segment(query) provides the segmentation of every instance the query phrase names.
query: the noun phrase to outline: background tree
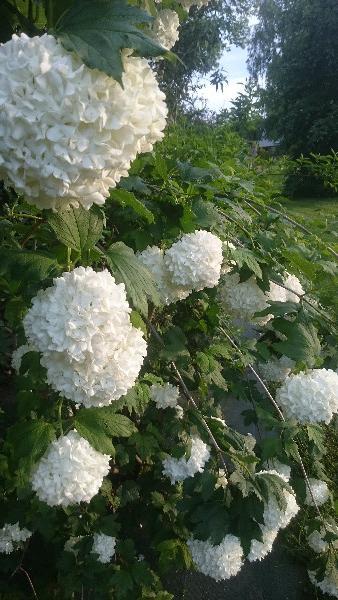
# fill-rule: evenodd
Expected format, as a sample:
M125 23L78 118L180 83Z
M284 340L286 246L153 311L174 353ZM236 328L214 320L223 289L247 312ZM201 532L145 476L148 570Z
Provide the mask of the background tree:
M232 128L243 138L248 141L254 141L261 138L263 131L263 117L261 111L261 104L259 96L259 91L255 85L251 82L247 81L242 91L238 93L236 97L231 103L230 109L222 112L218 118L221 123L225 116L227 116L228 121Z
M267 116L266 127L268 134L276 139L281 138L285 150L293 156L312 152L327 153L338 147L338 81L337 74L338 52L338 3L334 0L258 0L256 8L259 22L255 29L251 40L250 57L250 73L256 80L263 75L265 79L265 89L262 95Z
M210 2L207 6L200 9L192 8L180 28L180 37L173 49L179 60L173 61L159 61L157 67L158 74L162 83L162 87L166 94L167 103L172 113L176 113L180 108L189 106L198 86L198 77L210 74L212 80L219 85L222 79L222 74L219 68L219 60L224 50L232 44L243 45L248 33L248 12L252 0L217 0Z

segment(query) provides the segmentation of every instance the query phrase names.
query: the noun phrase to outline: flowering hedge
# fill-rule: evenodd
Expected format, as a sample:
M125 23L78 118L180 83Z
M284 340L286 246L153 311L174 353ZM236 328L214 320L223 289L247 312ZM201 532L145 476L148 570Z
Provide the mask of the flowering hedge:
M17 593L16 598L56 596L62 598L172 599L163 583L167 570L194 568L218 581L237 576L245 562L261 560L270 552L280 530L299 517L308 540L309 579L322 591L338 597L335 565L338 537L332 509L333 487L324 466L326 428L338 410L338 371L335 322L337 273L336 252L300 228L268 203L271 192L220 161L219 166L195 152L196 166L189 162L183 141L170 136L151 154L154 144L163 138L167 115L165 100L147 58L163 56L177 40L179 22L186 18L191 2L150 4L140 8L122 2L76 0L63 13L50 1L24 15L9 1L8 39L0 48L0 175L4 180L1 226L0 282L4 308L1 335L1 359L6 378L0 462L5 493L1 503L0 568L4 575L1 592ZM260 440L231 428L227 422L227 399L234 396L247 403L244 420L263 429ZM31 20L34 15L47 24L48 34Z

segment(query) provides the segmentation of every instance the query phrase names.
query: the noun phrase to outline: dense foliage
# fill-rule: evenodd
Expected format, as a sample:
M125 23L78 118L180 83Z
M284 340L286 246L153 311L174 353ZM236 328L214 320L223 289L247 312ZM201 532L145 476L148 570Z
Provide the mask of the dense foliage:
M0 280L2 304L1 347L3 410L1 417L1 476L5 492L1 501L0 544L1 592L4 598L36 597L165 600L174 598L163 582L169 570L195 568L219 581L237 575L246 561L261 560L270 551L279 531L299 518L303 537L310 536L306 558L312 582L337 597L336 555L337 529L334 523L334 489L325 444L331 415L338 412L336 326L338 274L334 251L283 216L275 200L279 185L268 162L250 157L244 142L227 127L177 125L149 152L163 133L156 110L163 102L143 57L164 51L147 31L149 14L123 2L78 0L57 24L50 9L58 3L46 2L49 27L53 24L60 58L55 65L47 51L41 62L11 52L13 80L34 87L35 101L51 99L48 86L55 75L66 96L74 93L66 76L70 47L86 65L78 67L85 78L92 67L123 81L124 47L136 51L129 59L146 66L135 77L134 93L143 98L144 79L152 88L149 107L135 103L139 114L130 124L130 107L110 115L101 105L106 93L95 87L99 77L94 78L72 131L63 129L62 141L77 149L78 170L101 170L92 146L108 128L106 149L125 150L119 125L124 118L126 145L141 130L132 165L130 155L111 179L109 197L96 177L90 209L79 193L69 194L69 180L54 162L65 150L56 145L55 129L69 126L64 121L55 123L52 135L41 135L34 158L43 168L52 167L52 177L66 185L53 211L22 192L35 189L29 169L36 127L33 101L25 103L20 124L3 138L0 155L7 180L1 191L0 235L1 239ZM229 426L231 401L243 403L245 422L237 430ZM7 50L17 46L16 38L0 48L0 69L8 64ZM46 110L40 125L51 129L51 116L60 112ZM37 33L26 21L30 14L18 19L26 34ZM259 428L259 440L247 434L249 424ZM43 177L35 182L43 196ZM117 136L111 134L112 121L117 126ZM22 188L15 190L18 172ZM9 93L3 81L0 94ZM63 157L69 169L73 158ZM99 35L106 16L103 40ZM102 196L96 203L95 186ZM39 48L46 38L34 40Z

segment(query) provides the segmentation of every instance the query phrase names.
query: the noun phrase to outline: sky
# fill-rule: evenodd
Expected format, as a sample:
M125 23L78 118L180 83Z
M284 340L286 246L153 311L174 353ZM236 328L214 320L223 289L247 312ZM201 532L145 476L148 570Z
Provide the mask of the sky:
M220 61L220 67L223 68L227 76L228 84L224 86L223 93L221 89L216 90L215 86L209 83L208 77L200 79L200 83L204 83L204 87L200 90L199 95L201 99L201 108L206 101L207 108L211 111L218 112L224 108L230 108L231 102L243 88L248 76L248 72L246 62L248 55L247 48L242 48L232 45L228 51L225 51ZM258 22L258 18L254 15L249 15L249 25L252 29Z
M204 87L200 90L199 95L201 99L201 105L203 105L205 100L208 109L213 111L218 112L224 108L230 108L231 102L242 89L248 75L246 64L247 54L247 49L243 49L235 46L231 46L229 52L224 52L219 65L224 69L229 83L224 85L223 93L219 87L217 92L215 86L209 83L208 77L200 79L200 83L204 83Z

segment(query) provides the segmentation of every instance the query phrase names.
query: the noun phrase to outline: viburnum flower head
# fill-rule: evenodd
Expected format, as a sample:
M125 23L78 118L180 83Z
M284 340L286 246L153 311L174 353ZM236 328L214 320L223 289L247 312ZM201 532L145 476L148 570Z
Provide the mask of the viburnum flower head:
M220 299L230 313L236 318L247 320L251 320L256 312L260 312L266 309L268 306L265 295L258 285L254 276L251 277L245 281L240 282L240 277L238 273L226 274L218 291ZM264 324L270 319L270 316L258 318L257 322Z
M284 480L284 481L288 482L290 478L291 474L291 467L279 461L278 459L274 458L275 459L270 459L262 465L268 470L265 472L274 472L281 476Z
M196 539L190 539L187 543L193 559L198 571L206 575L211 577L217 581L225 580L238 574L243 564L243 550L239 538L231 534L227 534L219 545L214 545L209 541L203 541Z
M286 379L281 387L277 390L276 399L277 402L287 416L296 420L301 423L316 423L322 422L329 423L334 415L338 410L338 374L330 369L313 369L308 371L289 375Z
M331 539L331 543L334 548L338 551L338 526L327 523L319 530L321 531L315 530L308 536L308 543L312 550L317 553L321 553L326 552L329 548L329 542L323 539L327 533L336 535L336 539Z
M20 548L26 540L30 538L32 534L32 532L25 528L21 529L18 522L14 524L10 524L6 523L0 530L0 553L10 554L12 552Z
M175 45L179 38L179 17L175 11L168 9L159 10L152 26L150 34L156 41L166 49L169 50Z
M171 279L171 275L166 266L164 260L164 252L158 246L148 246L145 250L139 253L138 257L144 265L150 272L155 280L156 286L160 296L161 302L166 305L185 299L190 294L192 290L174 284Z
M172 484L182 481L189 477L193 477L198 472L203 472L205 464L206 464L210 457L210 449L198 436L193 436L191 439L191 449L190 456L187 460L184 456L178 459L170 457L163 459L163 474L170 478Z
M327 572L322 580L317 579L315 571L308 571L308 573L311 583L320 589L323 593L333 597L338 598L337 573L332 572Z
M314 499L317 505L320 506L325 503L326 503L330 496L329 489L325 481L320 480L313 478L309 478L309 483L313 497L312 497L307 485L306 488L306 494L305 503L309 506L315 506L313 499Z
M98 555L97 560L102 563L105 564L110 562L115 553L116 538L100 533L95 533L93 537L93 541L92 552Z
M283 493L286 504L286 508L282 510L276 498L273 494L270 494L268 502L265 504L263 516L265 527L270 530L277 530L285 528L299 511L299 507L297 503L294 495L284 488ZM269 474L277 476L287 483L287 477L283 476L280 472L279 472L272 469L258 472L257 476L265 474Z
M150 391L151 399L157 404L157 408L164 409L169 407L172 408L176 408L180 392L178 387L174 386L169 383L162 385L151 385Z
M258 366L259 373L264 380L270 382L283 382L290 373L292 369L295 365L294 361L288 357L283 355L279 358L275 358L268 361L264 363L260 362Z
M19 373L23 356L27 353L31 351L35 351L33 346L27 344L23 344L13 351L12 356L11 364L12 368L17 372L15 373Z
M153 72L145 59L131 56L128 50L122 53L124 71L122 77L123 86L100 70L88 68L75 53L69 52L50 34L30 38L22 34L13 35L12 39L0 47L0 177L19 194L24 195L27 201L41 208L58 208L81 204L88 209L93 203L102 205L109 194L109 188L114 187L121 177L127 176L130 165L138 153L150 151L156 141L162 139L167 113L164 94L160 91Z
M269 300L283 302L292 302L299 303L301 298L296 294L303 295L305 292L298 278L294 275L292 275L286 272L283 278L284 288L273 282L270 282L270 289L268 293L267 292L267 297Z
M222 252L222 242L217 236L207 231L201 230L197 230L193 233L183 235L181 239L173 244L165 253L164 261L167 268L170 273L172 281L175 285L198 291L207 288L215 287L218 283L220 278L223 257Z
M247 557L250 563L258 560L262 560L265 556L271 552L274 542L278 534L278 529L271 529L265 525L260 526L262 533L262 542L256 539L252 539L249 553Z
M32 306L23 320L27 339L43 354L41 362L47 369L47 379L54 389L77 403L83 403L86 407L107 405L124 395L134 384L141 368L146 351L146 343L140 330L133 327L130 321L131 310L127 301L124 284L116 284L114 279L108 271L96 272L90 267L79 267L54 279L53 286L39 292L32 302Z
M31 481L33 490L37 493L38 498L50 506L67 506L84 502L88 503L98 492L102 484L103 479L109 472L109 466L110 456L99 452L92 448L88 442L78 434L76 430L72 430L66 435L52 442L44 455L40 460L33 474Z

